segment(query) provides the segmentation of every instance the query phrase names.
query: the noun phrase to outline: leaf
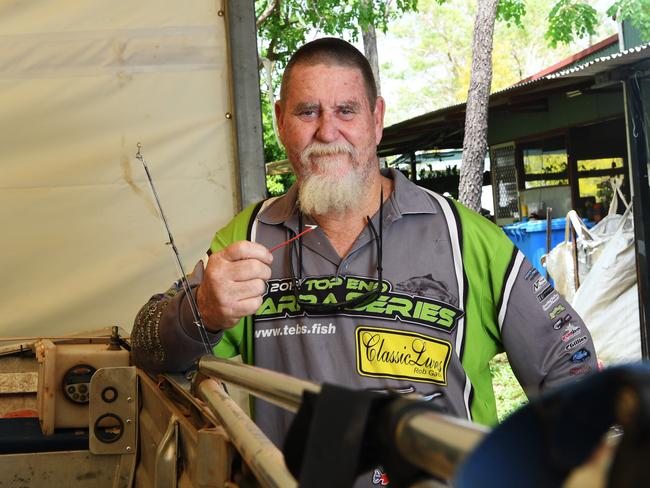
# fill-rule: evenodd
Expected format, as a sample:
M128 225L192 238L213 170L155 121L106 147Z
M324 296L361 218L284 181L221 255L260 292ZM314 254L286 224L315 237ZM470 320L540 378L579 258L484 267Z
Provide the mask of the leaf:
M650 0L616 0L607 11L607 15L611 16L618 21L629 21L634 27L640 31L641 36L645 39L650 39Z
M573 0L559 0L551 10L548 17L549 26L545 36L551 47L556 47L558 43L568 44L576 38L582 38L589 35L593 35L596 32L595 27L598 21L598 13L592 6L585 2Z
M506 22L509 27L514 23L518 27L523 27L522 19L526 13L526 5L525 0L500 0L497 9L497 20Z

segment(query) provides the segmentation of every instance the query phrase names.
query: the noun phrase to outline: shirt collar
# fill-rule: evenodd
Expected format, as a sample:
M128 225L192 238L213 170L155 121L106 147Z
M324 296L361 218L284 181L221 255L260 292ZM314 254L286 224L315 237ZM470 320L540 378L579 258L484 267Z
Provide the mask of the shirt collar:
M407 214L437 214L437 208L434 204L434 199L428 194L429 190L422 188L406 178L401 172L392 168L388 170L382 170L382 174L392 179L394 183L394 190L390 200L392 202L396 212L396 217Z
M436 214L437 210L433 200L426 190L416 185L405 177L400 171L392 168L382 170L383 175L394 180L394 190L384 210L384 216L396 220L405 214ZM258 215L259 221L266 224L276 225L284 223L289 228L296 230L298 225L297 185L293 184L285 195L270 200L268 204ZM312 221L307 217L304 223L309 223Z

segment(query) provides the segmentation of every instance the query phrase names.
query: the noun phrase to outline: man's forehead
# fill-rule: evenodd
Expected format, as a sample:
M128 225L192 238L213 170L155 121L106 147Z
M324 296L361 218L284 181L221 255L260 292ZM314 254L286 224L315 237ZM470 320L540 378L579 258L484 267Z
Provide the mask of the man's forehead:
M311 104L331 106L348 105L356 105L358 106L367 105L367 97L363 80L361 76L356 80L339 76L335 79L324 80L319 77L312 77L304 73L292 73L291 82L288 86L287 94L288 98L292 101L292 105L301 104Z
M335 70L353 76L357 76L362 79L363 78L363 74L361 70L358 66L347 64L339 63L334 60L318 60L320 61L312 62L304 61L296 63L292 68L291 73L291 77L298 73L302 73L308 71L327 69Z
M292 105L297 108L328 107L334 108L339 107L360 108L367 104L365 98L361 97L361 98L356 97L352 98L341 98L335 97L324 100L315 96L310 96L307 93L305 96L298 98L292 96Z
M322 63L312 64L301 63L294 66L290 73L287 87L290 92L297 91L303 88L319 88L325 85L330 85L340 83L349 93L355 89L365 89L365 84L363 76L360 70L356 67ZM333 71L329 73L325 73L325 71Z
M315 104L319 107L334 107L341 104L354 103L372 110L371 97L362 71L357 65L340 64L336 62L313 62L305 61L297 63L291 67L290 71L284 74L289 77L283 80L283 89L281 103L286 107L291 106L294 111L297 104L308 103Z

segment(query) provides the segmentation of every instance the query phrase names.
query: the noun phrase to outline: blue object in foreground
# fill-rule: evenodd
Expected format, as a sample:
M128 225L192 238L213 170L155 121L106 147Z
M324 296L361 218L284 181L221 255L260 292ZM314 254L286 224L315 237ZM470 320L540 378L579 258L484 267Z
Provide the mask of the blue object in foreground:
M625 432L615 454L609 473L605 473L610 488L633 488L650 485L650 471L646 468L650 446L650 367L641 364L614 367L591 375L576 383L568 385L542 396L516 412L493 430L467 457L457 473L453 486L457 488L517 488L523 486L530 488L560 488L574 469L587 461L609 428L615 424L620 424Z
M516 223L504 226L503 230L510 239L522 252L541 274L545 274L546 270L541 263L541 257L547 253L546 244L546 236L547 224L545 220L528 220L530 221ZM565 235L566 218L556 218L551 220L551 249L564 241ZM593 226L594 222L583 220L588 227Z

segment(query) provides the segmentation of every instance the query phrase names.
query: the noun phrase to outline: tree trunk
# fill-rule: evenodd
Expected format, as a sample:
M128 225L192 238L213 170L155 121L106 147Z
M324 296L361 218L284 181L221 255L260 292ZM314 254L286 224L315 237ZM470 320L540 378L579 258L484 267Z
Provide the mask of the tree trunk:
M463 157L460 174L459 197L461 203L476 211L480 210L484 164L487 148L488 106L492 75L492 59L493 37L498 0L478 0L472 47L472 62L467 102L463 148Z
M275 111L275 99L272 78L273 80L274 65L275 63L267 58L261 58L262 70L264 72L266 80L267 95L271 109L272 123L274 134L278 143L282 146L279 136Z
M369 24L366 29L362 30L362 35L365 55L369 62L376 82L377 94L381 95L378 55L377 51L376 34L374 26L375 25Z

